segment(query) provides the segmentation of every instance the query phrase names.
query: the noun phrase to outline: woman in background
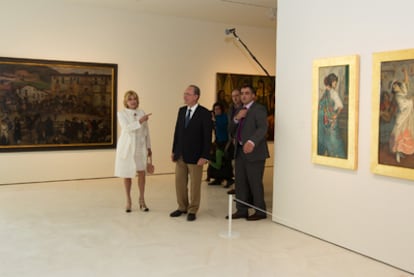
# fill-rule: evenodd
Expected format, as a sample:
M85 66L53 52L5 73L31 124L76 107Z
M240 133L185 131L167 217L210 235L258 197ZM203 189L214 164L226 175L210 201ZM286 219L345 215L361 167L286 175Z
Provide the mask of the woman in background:
M223 180L227 180L226 189L234 183L233 176L234 178L232 163L231 159L226 158L224 150L218 147L216 143L212 143L211 154L212 152L211 158L208 162L207 174L209 177L214 179L214 181L210 182L209 185L220 185Z
M213 104L212 118L214 125L215 138L215 142L219 148L224 149L228 141L228 117L226 113L224 111L224 107L222 103L218 102L217 102Z
M145 189L145 184L147 157L152 155L149 130L147 122L151 114L145 114L144 110L138 109L139 103L138 95L135 91L129 90L124 95L124 102L125 109L118 112L118 118L121 128L121 134L117 144L115 166L115 176L124 178L124 183L126 194L126 212L131 212L132 201L131 200L131 190L132 178L138 175L139 201L140 210L147 212L149 210L145 203L144 195Z
M232 170L231 159L223 159L226 157L231 157L234 155L228 152L231 148L229 147L232 142L229 142L229 135L228 128L229 130L228 115L224 111L224 107L221 102L217 102L213 104L212 119L214 123L215 140L213 146L217 151L213 152L213 157L215 161L213 164L209 163L210 170L207 170L207 174L208 178L213 177L216 179L208 184L211 185L220 185L223 180L227 180L227 183L225 187L230 187L234 182L233 175L228 173L228 169ZM223 165L222 167L221 156L219 159L217 155L218 153L222 153L223 161ZM211 172L214 176L210 176ZM227 163L228 160L231 163ZM218 159L220 161L218 164Z

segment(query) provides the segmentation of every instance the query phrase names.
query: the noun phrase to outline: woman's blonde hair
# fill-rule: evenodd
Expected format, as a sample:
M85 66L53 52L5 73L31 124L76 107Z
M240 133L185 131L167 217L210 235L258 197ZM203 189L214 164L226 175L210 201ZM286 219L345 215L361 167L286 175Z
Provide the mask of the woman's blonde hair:
M125 93L124 98L124 99L123 103L125 108L128 108L127 103L129 97L131 96L137 99L137 104L139 104L139 99L138 95L135 91L131 90L129 90Z

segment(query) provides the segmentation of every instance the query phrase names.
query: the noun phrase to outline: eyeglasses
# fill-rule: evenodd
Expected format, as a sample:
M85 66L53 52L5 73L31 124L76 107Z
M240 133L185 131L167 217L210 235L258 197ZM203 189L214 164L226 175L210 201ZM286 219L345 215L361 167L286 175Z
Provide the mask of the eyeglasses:
M184 93L184 96L195 96L195 94L188 93Z

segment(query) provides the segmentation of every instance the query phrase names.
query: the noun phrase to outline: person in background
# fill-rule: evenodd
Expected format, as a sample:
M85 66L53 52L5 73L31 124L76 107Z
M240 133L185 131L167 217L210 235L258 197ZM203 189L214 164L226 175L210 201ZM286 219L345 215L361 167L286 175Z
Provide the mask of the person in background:
M194 85L189 85L184 92L184 101L185 105L179 109L176 122L173 140L172 154L171 157L173 162L175 162L175 183L178 208L174 211L170 213L170 217L178 217L188 212L187 221L192 221L196 220L196 214L199 210L201 194L201 185L203 165L207 163L210 157L210 151L212 136L212 130L213 126L210 111L198 103L200 96L200 88ZM188 188L188 178L190 178L190 190Z
M219 147L216 143L213 143L211 151L212 155L207 169L207 175L215 180L208 185L220 185L224 179L229 184L233 183L233 168L231 163L231 159L228 159L225 155L224 150Z
M125 93L123 102L125 109L118 112L118 118L121 128L121 134L117 144L115 166L115 176L124 178L124 183L126 195L126 212L131 212L132 207L131 192L132 178L138 175L139 201L139 206L141 211L148 212L149 210L146 205L144 195L145 189L147 158L152 155L150 136L148 125L148 119L151 114L147 114L141 109L139 109L139 99L138 94L134 91L130 90Z
M267 112L265 107L255 101L255 89L250 85L244 85L241 89L241 100L243 104L243 108L235 115L234 119L237 124L236 137L236 146L235 165L236 183L235 190L237 199L252 205L257 208L254 214L249 216L247 206L237 200L236 207L237 211L232 215L232 219L245 218L248 220L258 220L267 218L264 196L263 176L264 172L265 161L269 156L266 138L267 130L268 126L267 121Z
M219 102L217 102L213 104L212 119L214 124L215 138L215 142L219 148L225 149L224 148L228 141L228 118L225 112L224 111L224 105Z
M215 139L214 148L216 153L213 153L214 159L218 158L216 154L223 154L223 158L226 153L225 157L228 158L229 154L224 152L228 149L227 145L229 141L228 137L228 116L224 112L224 106L220 102L216 102L213 106L212 119L214 123ZM232 176L228 177L230 175L225 172L221 173L217 172L216 176L222 175L227 177L223 178L224 177L213 177L216 179L208 184L211 185L220 185L223 180L227 180L227 185L225 186L229 186L234 182ZM224 167L222 167L222 162L220 162L219 167L217 163L213 166L217 171L224 170ZM208 172L212 172L210 169L207 173L208 178L212 177ZM228 166L226 166L227 171ZM223 163L225 160L223 159ZM231 166L231 162L229 165ZM228 163L225 164L228 165Z
M235 116L240 110L243 106L240 95L240 90L236 88L232 91L231 95L232 99L232 103L229 108L228 114L228 129L229 143L226 151L229 155L229 156L232 160L232 165L233 169L235 168L234 161L235 138L235 137L237 126L237 124L235 124L234 119ZM235 188L231 188L227 193L230 194L235 194ZM227 187L228 187L232 186L228 184ZM234 179L233 182L234 184Z

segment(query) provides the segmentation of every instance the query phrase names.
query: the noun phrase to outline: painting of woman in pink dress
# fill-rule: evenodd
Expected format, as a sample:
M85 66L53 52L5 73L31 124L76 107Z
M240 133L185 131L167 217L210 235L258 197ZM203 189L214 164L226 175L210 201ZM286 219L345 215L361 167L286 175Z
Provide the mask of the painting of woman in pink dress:
M396 80L391 83L391 92L393 93L395 101L398 107L394 126L390 136L389 144L391 152L395 155L395 159L397 163L401 163L401 159L405 158L408 155L414 154L414 96L408 93L409 82L408 73L405 67L401 70L404 74L404 82Z

